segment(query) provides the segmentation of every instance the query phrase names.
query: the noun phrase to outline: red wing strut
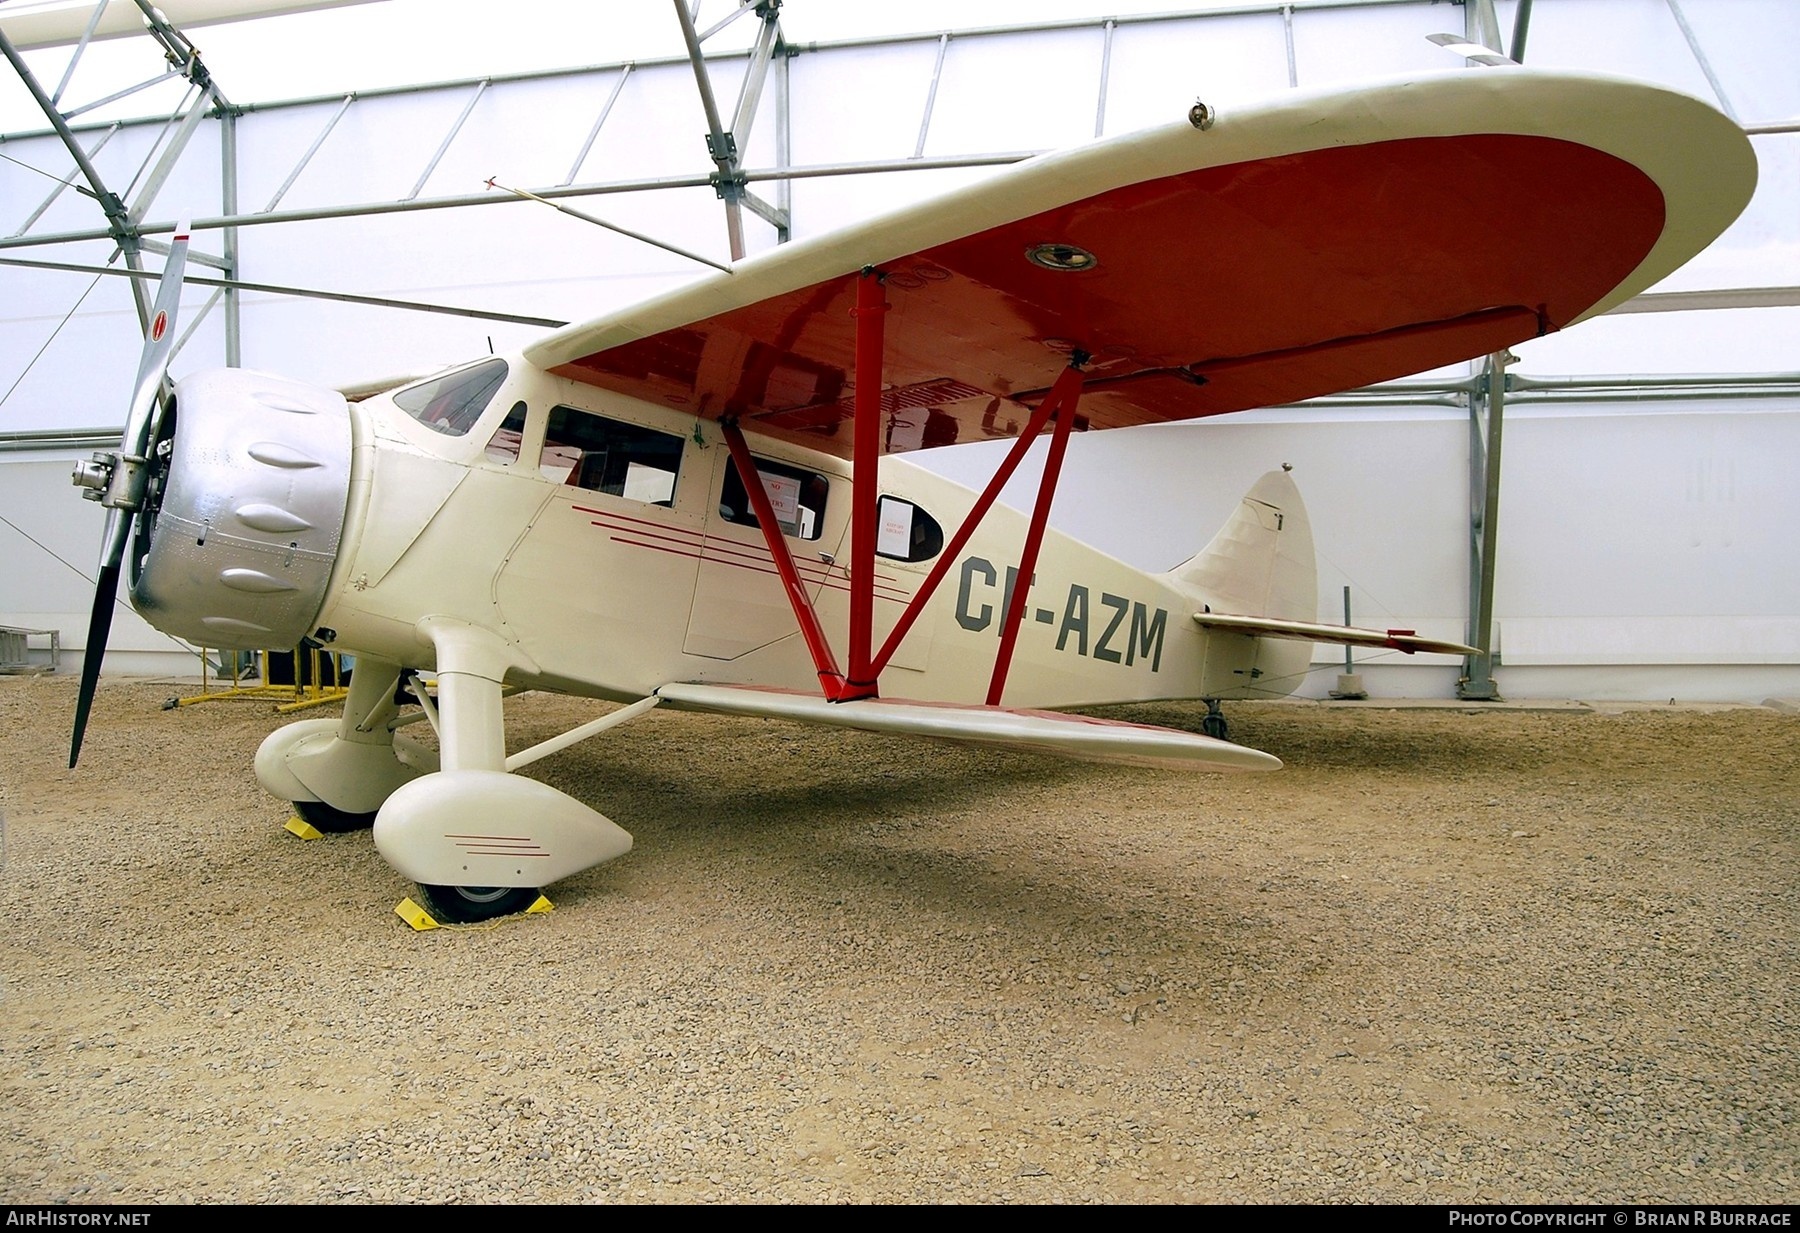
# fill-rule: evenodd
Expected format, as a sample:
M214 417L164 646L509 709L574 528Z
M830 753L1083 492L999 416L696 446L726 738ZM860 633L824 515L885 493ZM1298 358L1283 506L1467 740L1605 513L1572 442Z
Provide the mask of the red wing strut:
M1053 416L1055 429L1018 567L1021 578L1032 576L1048 523L1048 517L1082 386L1080 366L1088 357L1078 351L1031 417L1030 430L991 480L919 590L914 594L880 655L872 654L874 567L882 412L883 324L887 310L880 271L869 269L860 274L856 309L854 430L859 443L853 463L852 561L850 571L849 674L842 672L798 574L736 416L721 420L720 427L736 464L828 701L845 702L879 695L879 673L999 494L1032 439ZM1025 611L1027 587L1016 588L1006 611L987 696L988 706L999 706Z

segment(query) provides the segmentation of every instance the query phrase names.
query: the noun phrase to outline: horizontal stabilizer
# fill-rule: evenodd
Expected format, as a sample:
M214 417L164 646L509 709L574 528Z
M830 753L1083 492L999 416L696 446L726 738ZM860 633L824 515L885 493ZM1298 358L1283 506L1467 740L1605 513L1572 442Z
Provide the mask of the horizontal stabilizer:
M1194 620L1203 627L1220 629L1256 636L1354 646L1388 648L1411 654L1422 651L1455 655L1478 655L1480 649L1460 643L1423 637L1410 630L1377 630L1271 618L1201 612L1194 614Z
M816 723L880 733L925 736L1091 761L1190 771L1275 770L1282 764L1271 755L1194 733L1057 712L872 698L832 703L820 695L748 686L680 683L663 686L656 692L667 704L686 709Z

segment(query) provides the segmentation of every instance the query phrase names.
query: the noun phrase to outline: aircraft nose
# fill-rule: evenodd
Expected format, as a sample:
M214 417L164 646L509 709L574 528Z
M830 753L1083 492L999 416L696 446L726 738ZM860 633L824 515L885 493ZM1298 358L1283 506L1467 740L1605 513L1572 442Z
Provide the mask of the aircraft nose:
M349 494L352 435L348 406L340 394L265 374L227 368L194 374L176 385L173 411L153 452L153 488L133 554L132 604L158 629L206 647L248 649L292 647L314 630L340 544Z

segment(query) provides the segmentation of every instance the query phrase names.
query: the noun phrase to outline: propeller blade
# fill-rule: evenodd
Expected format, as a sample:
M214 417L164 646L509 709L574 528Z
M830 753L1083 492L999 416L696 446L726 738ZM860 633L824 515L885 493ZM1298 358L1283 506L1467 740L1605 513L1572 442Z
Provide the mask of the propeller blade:
M76 766L82 746L106 643L110 630L120 574L120 564L113 562L102 566L97 577L94 603L91 611L72 735L69 763L71 770Z
M147 449L153 416L176 337L175 328L190 238L188 221L182 220L174 235L151 314L131 402L121 442L122 453L141 457Z
M147 477L148 453L158 419L162 386L175 343L175 328L190 239L190 224L184 218L176 229L150 316L133 393L118 452L113 456L105 503L108 513L94 600L89 623L71 741L69 768L75 768L79 757L110 630L125 555L143 499Z
M101 567L117 570L122 562L135 520L133 511L113 509L108 511L102 542L102 549L99 561Z

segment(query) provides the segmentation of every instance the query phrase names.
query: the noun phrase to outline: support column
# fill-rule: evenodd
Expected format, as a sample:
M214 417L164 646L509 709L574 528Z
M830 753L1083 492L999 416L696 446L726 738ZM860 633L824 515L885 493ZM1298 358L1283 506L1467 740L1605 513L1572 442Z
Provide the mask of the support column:
M708 128L706 142L709 155L716 167L714 187L725 206L729 249L733 262L744 259L746 252L743 229L741 200L744 189L735 138L723 126L700 45L701 41L685 0L672 0L694 73Z
M239 210L238 185L237 112L226 110L220 115L221 177L221 204L226 217L235 217ZM227 286L224 291L225 365L234 368L242 366L241 313L241 291L235 286ZM236 227L226 227L221 232L225 279L234 283L240 276L238 256L238 235Z
M1493 609L1498 506L1506 366L1516 358L1504 350L1486 358L1486 371L1470 400L1470 499L1471 503L1470 586L1468 643L1480 649L1477 655L1465 657L1463 673L1457 688L1457 697L1470 700L1500 700L1499 688L1493 679Z
M1505 54L1505 47L1500 37L1498 20L1493 0L1464 0L1464 34L1468 42L1484 46L1501 55Z

